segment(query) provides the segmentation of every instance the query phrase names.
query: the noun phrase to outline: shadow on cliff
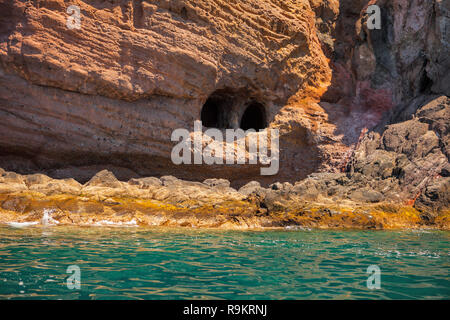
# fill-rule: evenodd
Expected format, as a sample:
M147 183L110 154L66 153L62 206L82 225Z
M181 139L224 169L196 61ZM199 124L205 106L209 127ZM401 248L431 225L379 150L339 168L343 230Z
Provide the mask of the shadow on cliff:
M328 121L335 125L334 136L342 136L342 142L349 147L353 147L364 134L378 125L395 106L393 99L393 89L389 87L396 69L392 60L389 40L392 36L392 23L386 11L383 7L381 14L383 29L368 30L363 26L357 35L358 20L362 19L360 23L364 26L365 22L363 15L370 1L365 0L357 1L339 1L339 14L336 21L336 26L332 34L335 46L331 49L325 47L324 52L330 60L330 66L332 70L332 76L330 85L320 99L320 105L328 115ZM373 60L360 60L360 50L367 47L373 48Z

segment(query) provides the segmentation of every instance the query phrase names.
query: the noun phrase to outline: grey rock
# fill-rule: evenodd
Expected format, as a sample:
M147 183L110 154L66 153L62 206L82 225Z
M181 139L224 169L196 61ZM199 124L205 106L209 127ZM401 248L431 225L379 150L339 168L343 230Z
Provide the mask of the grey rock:
M305 200L312 200L310 201L316 200L320 193L321 193L316 185L320 184L318 182L313 180L309 178L297 183L294 186L291 191L292 194L297 196Z
M52 180L51 178L43 174L33 174L31 175L27 175L25 179L25 183L28 187L29 186L37 184L44 184Z
M450 208L450 177L443 178L443 177L434 180L428 185L419 197L416 202L415 206L420 209L426 209L430 210L437 211Z
M269 189L276 190L281 190L283 189L283 185L279 182L275 182L277 183L274 183L270 185L269 184Z
M227 188L230 187L230 181L229 181L225 179L207 179L203 181L203 185L204 184L211 187Z
M379 202L383 200L383 195L379 192L374 190L368 189L358 189L354 191L349 195L349 199L356 201L360 201L364 202L375 203Z
M161 182L163 186L168 186L168 185L180 183L181 180L173 176L162 176L160 179Z
M260 190L265 188L262 188L259 182L255 181L252 181L243 186L238 190L238 192L246 196L247 196L255 192L262 191Z
M140 178L138 179L134 178L129 180L128 182L130 185L134 185L137 186L142 189L148 189L153 186L161 186L162 184L161 180L159 178L153 177L147 177L145 178Z

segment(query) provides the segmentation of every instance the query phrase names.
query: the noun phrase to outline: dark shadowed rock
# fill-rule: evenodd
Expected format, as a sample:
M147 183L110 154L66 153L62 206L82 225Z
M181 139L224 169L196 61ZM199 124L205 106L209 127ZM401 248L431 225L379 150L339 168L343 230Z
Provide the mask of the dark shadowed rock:
M417 208L421 209L437 211L450 208L450 178L449 177L445 178L439 178L433 181L428 185L427 185L425 190L420 196L417 200L415 204Z
M354 168L356 172L359 172L366 177L377 178L377 177L386 178L390 177L396 165L397 154L396 153L378 149L364 158L362 158L355 164Z
M321 192L321 188L320 187L318 188L318 182L313 180L309 178L295 184L291 191L292 194L298 196L303 199L312 201L317 199Z
M280 182L275 182L277 183L274 183L270 185L269 184L269 189L276 190L280 190L284 187L283 186Z
M349 167L348 176L356 188L362 188L368 185L375 191L382 194L387 199L403 199L403 201L411 201L420 195L417 205L439 208L444 208L448 205L443 194L437 191L434 178L440 175L445 177L449 167L448 159L450 100L446 97L436 97L432 99L424 99L420 101L426 101L424 105L416 105L420 99L412 102L412 107L403 110L415 111L410 117L400 112L397 118L391 117L384 129L380 128L366 135L354 155ZM379 198L378 194L363 195L360 190L348 195L352 199L372 202Z
M281 194L286 194L292 191L293 187L294 187L291 183L287 182L282 183L278 182L269 185L269 189L268 191L272 190L275 191L280 191Z

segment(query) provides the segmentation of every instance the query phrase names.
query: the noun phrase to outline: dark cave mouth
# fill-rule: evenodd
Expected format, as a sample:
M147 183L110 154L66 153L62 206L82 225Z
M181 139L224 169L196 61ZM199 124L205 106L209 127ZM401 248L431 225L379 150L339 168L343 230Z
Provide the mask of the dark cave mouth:
M249 99L228 91L218 91L220 92L213 93L206 101L201 110L201 120L204 127L222 129L237 129L239 128L245 130L253 129L257 131L263 129L267 128L267 119L265 107L262 103L252 100L246 103L242 100L247 100Z
M204 127L213 128L226 129L229 127L229 123L225 120L228 118L228 115L231 111L231 105L229 101L224 97L220 95L211 95L207 100L202 108L201 113L201 120Z
M267 123L266 118L265 109L263 105L257 102L251 102L246 108L241 118L240 125L240 129L246 130L253 129L257 131L263 129L267 128Z

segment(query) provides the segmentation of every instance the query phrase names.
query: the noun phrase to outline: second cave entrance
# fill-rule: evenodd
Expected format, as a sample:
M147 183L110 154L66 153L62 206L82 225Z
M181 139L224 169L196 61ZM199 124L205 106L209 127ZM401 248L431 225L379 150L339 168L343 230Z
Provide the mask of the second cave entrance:
M248 102L249 98L233 93L233 92L221 90L214 93L207 99L201 111L201 119L204 127L223 129L236 129L240 128L244 130L252 129L257 130L263 129L267 127L266 113L264 107L261 103L251 100Z
M253 102L247 106L241 118L240 124L240 128L244 130L253 129L257 131L263 129L267 127L266 121L265 110L261 103Z

